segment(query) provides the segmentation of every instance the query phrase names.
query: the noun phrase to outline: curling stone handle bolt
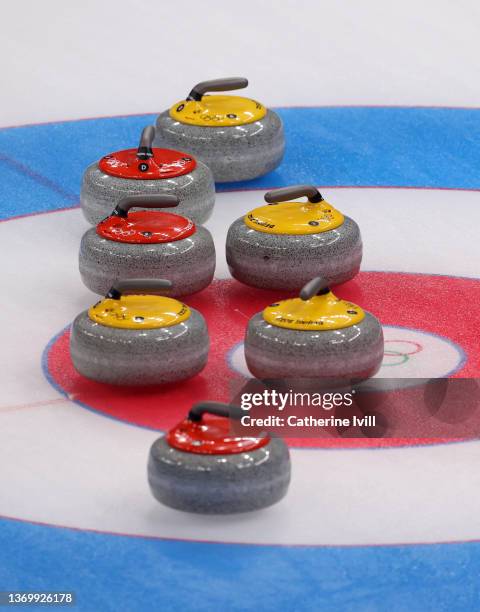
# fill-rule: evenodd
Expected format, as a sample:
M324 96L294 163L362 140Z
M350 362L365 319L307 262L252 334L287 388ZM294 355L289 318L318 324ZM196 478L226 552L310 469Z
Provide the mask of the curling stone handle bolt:
M133 195L122 198L114 210L111 216L127 217L129 210L136 207L147 208L170 208L178 206L179 202L178 196L171 194L166 194L162 195Z
M265 201L271 204L279 202L288 201L301 197L306 196L311 203L315 203L323 201L323 197L322 196L316 187L309 185L296 185L283 188L272 190L266 193L264 196Z
M106 296L106 298L115 299L120 299L121 295L124 293L147 294L154 293L159 290L173 287L172 286L172 282L164 279L133 279L129 280L118 281L111 287Z
M152 147L153 141L155 137L155 129L153 125L145 127L142 132L139 145L137 151L137 156L139 159L146 160L153 157L153 152Z
M248 79L241 77L231 77L227 78L223 78L206 81L197 84L191 91L186 99L188 101L200 101L205 93L210 92L219 92L228 91L246 88L248 85Z
M230 418L240 419L245 413L241 408L224 403L212 401L208 401L195 404L190 411L187 418L191 421L196 422L200 422L204 414L207 413Z
M301 289L300 294L300 298L305 301L309 300L316 295L323 295L329 293L330 290L325 279L322 277L316 277L311 280Z

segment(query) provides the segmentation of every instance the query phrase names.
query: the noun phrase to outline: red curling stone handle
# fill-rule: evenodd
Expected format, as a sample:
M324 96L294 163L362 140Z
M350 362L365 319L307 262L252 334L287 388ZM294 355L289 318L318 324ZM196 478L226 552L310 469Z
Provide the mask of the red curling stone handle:
M179 202L179 198L175 195L166 194L164 195L133 195L122 198L114 210L111 216L127 217L129 209L137 207L146 208L170 208L178 206Z
M267 192L264 196L264 198L267 203L274 204L280 202L287 201L301 197L306 196L311 203L315 203L323 201L323 198L319 191L315 186L307 185L297 185L273 190Z
M150 125L145 127L142 132L139 144L137 151L137 157L142 160L146 160L153 157L153 151L152 147L155 136L155 130L154 126Z
M188 420L195 422L200 422L204 414L207 413L229 418L240 419L245 413L240 407L234 406L224 403L212 401L196 403L191 409L188 415Z

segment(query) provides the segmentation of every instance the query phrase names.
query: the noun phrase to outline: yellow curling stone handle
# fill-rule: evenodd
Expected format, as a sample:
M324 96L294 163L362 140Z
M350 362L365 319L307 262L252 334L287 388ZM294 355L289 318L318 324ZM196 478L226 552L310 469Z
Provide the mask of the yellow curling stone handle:
M248 80L242 77L232 77L201 82L195 86L185 100L180 101L171 107L169 113L171 118L185 124L203 127L226 127L237 126L255 122L263 118L267 111L265 107L257 101L239 96L221 95L204 95L208 92L227 91L248 87Z
M116 283L110 290L104 299L97 303L89 309L88 314L91 320L105 326L110 327L128 329L150 329L168 327L178 324L188 319L191 314L189 307L176 299L150 294L172 286L172 282L165 280L135 279Z
M300 293L300 297L286 300L271 305L264 309L263 317L266 322L278 327L295 330L310 331L320 331L335 330L350 327L361 322L365 316L363 309L353 303L337 298L328 288L323 278L317 277L305 285Z
M263 198L270 204L257 208L249 212L244 218L245 225L262 233L298 235L308 235L331 231L344 224L344 216L330 204L325 201L316 187L307 185L298 185L267 192ZM304 196L308 198L307 202L285 201L291 198L296 198Z

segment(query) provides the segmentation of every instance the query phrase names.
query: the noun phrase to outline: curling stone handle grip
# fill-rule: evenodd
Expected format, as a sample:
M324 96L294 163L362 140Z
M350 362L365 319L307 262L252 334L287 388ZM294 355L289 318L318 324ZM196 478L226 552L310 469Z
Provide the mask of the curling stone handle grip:
M153 125L145 127L142 132L139 144L137 151L137 157L140 159L145 160L153 157L153 152L152 147L155 136L155 129Z
M154 293L162 289L171 288L172 286L172 282L164 279L133 279L129 280L121 280L116 282L110 289L105 298L116 299L120 299L121 295L124 293L149 294Z
M170 208L178 206L179 202L178 196L171 194L165 194L163 195L137 195L127 196L121 199L112 213L112 216L126 217L130 209L135 207L148 208Z
M321 277L315 277L307 283L303 287L300 292L300 298L305 301L309 300L316 295L320 295L328 293L330 290L327 282L325 278Z
M197 422L201 421L204 414L207 413L229 418L240 419L245 413L241 408L224 403L212 401L206 401L195 404L190 411L187 418L191 421Z
M187 101L200 101L205 93L210 92L219 92L228 91L246 88L248 85L248 79L241 77L229 77L227 78L223 78L200 82L192 89L187 98Z
M268 192L264 195L264 198L267 203L274 203L292 200L301 197L306 196L312 204L323 201L323 197L315 186L307 185L296 185L283 188L272 190Z

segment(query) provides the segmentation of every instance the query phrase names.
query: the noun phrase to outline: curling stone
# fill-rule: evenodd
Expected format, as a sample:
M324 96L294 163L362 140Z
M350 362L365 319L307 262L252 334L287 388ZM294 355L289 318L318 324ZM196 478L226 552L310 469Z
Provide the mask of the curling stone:
M279 165L283 157L285 145L282 121L276 113L267 109L260 103L248 98L226 95L204 95L208 92L221 92L245 88L249 84L247 79L234 77L201 82L195 86L185 100L180 101L159 116L156 122L156 142L165 146L187 150L201 160L211 169L216 182L237 181L250 180L270 172Z
M74 367L80 374L95 381L118 385L144 385L168 383L189 378L200 372L206 364L209 350L209 339L205 320L199 312L172 298L152 294L172 285L168 280L135 279L117 282L110 290L105 298L77 316L72 325L70 344L70 351Z
M235 221L228 230L226 245L226 258L231 273L234 278L245 284L266 289L299 290L311 277L322 276L330 284L342 283L356 275L359 269L362 257L362 243L359 227L352 219L342 214L326 201L314 186L299 185L267 192L264 197L268 205L257 208ZM307 196L309 202L294 202L286 200Z
M276 380L285 379L299 381L306 379L313 382L341 383L352 384L373 376L380 367L384 352L383 332L379 321L371 314L352 303L339 299L329 290L324 279L317 277L303 287L299 298L289 299L271 305L250 319L245 337L245 359L250 372L259 379Z
M211 171L201 162L196 160L191 154L178 151L151 147L156 129L152 126L147 126L143 131L138 149L127 149L104 156L100 161L89 166L84 173L80 198L81 207L87 220L94 225L106 217L124 197L135 195L176 195L179 199L178 213L185 215L197 223L204 223L210 216L215 202L215 189Z
M229 418L239 418L245 414L240 408L214 402L204 402L194 406L186 418L163 437L159 438L151 447L148 464L148 480L153 496L167 506L184 511L209 514L225 514L256 510L275 504L286 494L290 480L290 461L288 448L281 439L265 436L260 438L239 436L232 432ZM221 418L205 417L208 413Z
M81 241L79 259L80 274L85 285L94 292L104 295L117 279L140 278L158 279L168 277L173 287L162 289L161 294L175 297L195 293L207 287L212 282L216 262L214 242L210 233L206 228L194 224L190 219L174 214L149 210L129 212L132 208L166 208L178 206L178 197L174 195L145 196L137 195L123 198L108 217L85 233Z

